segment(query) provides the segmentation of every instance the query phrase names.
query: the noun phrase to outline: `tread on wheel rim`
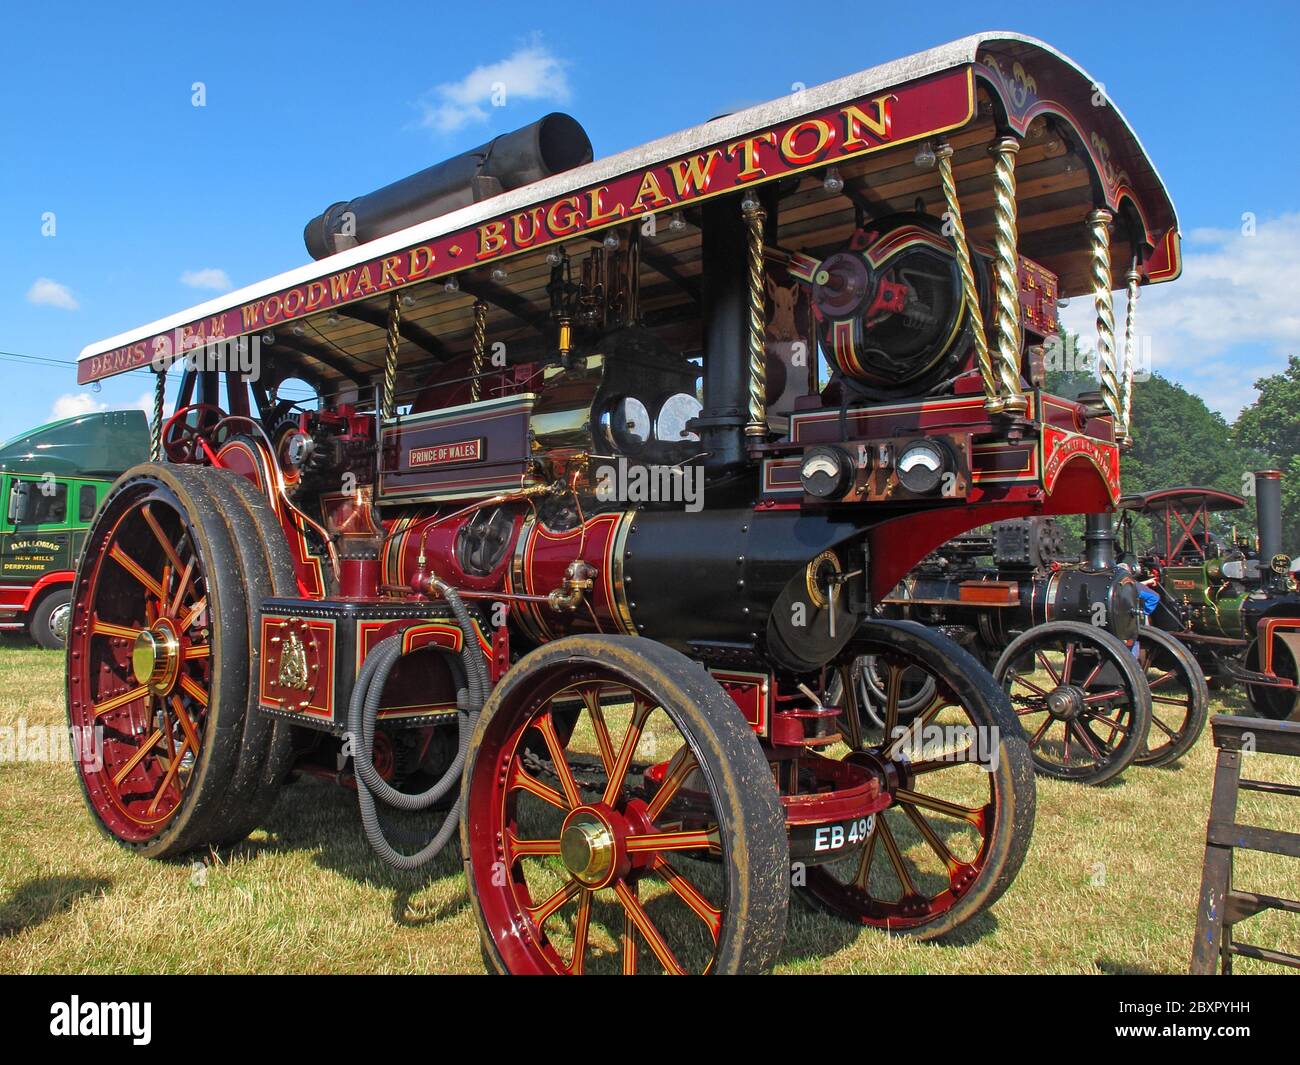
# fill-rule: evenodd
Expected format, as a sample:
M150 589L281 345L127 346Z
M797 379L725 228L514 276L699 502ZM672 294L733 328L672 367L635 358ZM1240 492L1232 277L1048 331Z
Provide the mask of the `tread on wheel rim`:
M78 767L94 810L111 834L128 843L151 840L184 804L204 744L212 677L212 640L204 569L179 503L162 487L145 484L121 493L103 519L111 523L70 617L70 719L81 755Z

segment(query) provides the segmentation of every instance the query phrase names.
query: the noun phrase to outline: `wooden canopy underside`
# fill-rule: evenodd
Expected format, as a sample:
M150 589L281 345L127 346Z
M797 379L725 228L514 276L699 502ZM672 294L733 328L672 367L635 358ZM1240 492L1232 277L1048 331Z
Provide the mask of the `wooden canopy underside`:
M543 251L511 258L505 282L493 282L489 266L460 273L460 292L446 292L440 279L403 289L403 340L398 359L407 387L449 357L467 352L471 344L473 304L478 297L488 302L488 339L530 344L547 318L550 269ZM822 256L844 245L852 234L859 207L865 209L867 221L919 208L938 218L945 210L937 169L916 166L917 144L853 160L839 168L847 189L838 195L824 190L822 170L802 174L795 190L781 197L777 248ZM1089 293L1087 233L1084 220L1094 205L1089 168L1066 126L1048 115L1034 121L1019 153L1016 166L1020 251L1060 275L1063 295ZM288 359L332 389L352 377L365 380L384 366L388 294L332 312L316 314L275 330L276 344L292 352ZM673 233L660 214L656 235L641 240L640 303L643 319L681 351L698 351L701 341L698 307L701 255L698 209L684 211L687 228ZM993 240L993 161L989 149L997 138L991 102L981 87L977 119L947 139L954 149L953 165L968 233L976 246L991 247ZM1118 288L1132 256L1125 225L1116 226L1111 256ZM603 233L574 238L562 247L577 262Z

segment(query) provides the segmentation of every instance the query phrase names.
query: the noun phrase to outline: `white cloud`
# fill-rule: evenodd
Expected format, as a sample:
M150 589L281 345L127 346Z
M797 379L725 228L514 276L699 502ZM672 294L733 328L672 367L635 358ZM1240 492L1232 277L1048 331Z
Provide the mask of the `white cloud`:
M512 99L566 101L570 96L565 62L554 55L538 41L534 41L498 62L477 67L461 80L437 85L418 102L422 113L420 125L440 133L450 133L472 123L482 123L488 119L488 106L503 105Z
M1149 354L1151 368L1181 383L1230 418L1255 399L1253 380L1283 367L1287 356L1300 351L1300 213L1289 213L1260 223L1252 236L1233 229L1194 229L1184 239L1184 272L1177 281L1141 289L1136 328L1141 349ZM1061 315L1064 329L1078 332L1085 347L1091 348L1095 334L1095 319L1091 297L1076 297ZM1125 299L1118 297L1115 305L1117 332L1122 339Z
M184 271L180 278L181 283L189 287L199 289L207 289L223 292L230 290L233 286L227 274L224 270L216 268L203 268L201 269Z
M79 304L68 287L53 280L43 277L37 279L32 285L25 296L29 303L56 307L67 310L78 310Z
M96 400L89 392L61 394L55 401L50 411L50 420L57 420L107 410L107 404Z
M150 390L140 394L133 406L138 409L142 410L152 419L154 407L154 391ZM163 413L165 419L174 413L175 402L170 399L165 399Z

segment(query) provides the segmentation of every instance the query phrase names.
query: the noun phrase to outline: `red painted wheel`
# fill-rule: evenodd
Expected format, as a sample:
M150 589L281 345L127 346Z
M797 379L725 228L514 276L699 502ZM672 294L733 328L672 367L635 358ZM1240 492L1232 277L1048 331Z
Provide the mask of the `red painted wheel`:
M177 464L201 463L211 455L213 441L207 440L218 424L227 417L226 412L214 404L196 403L178 409L168 419L161 430L161 441L164 452L170 461Z
M825 701L828 705L844 706L845 680L855 690L852 697L863 718L863 725L870 729L884 730L885 722L881 714L888 698L882 665L871 656L861 655L848 664L834 669L827 685ZM906 725L932 702L936 691L934 679L925 671L911 670L903 674L899 693L895 701L897 712L897 724Z
M1073 622L1050 622L1025 631L1005 648L993 674L1009 695L1027 737L1037 773L1095 786L1116 778L1145 748L1151 721L1151 695L1132 649L1112 634L1095 626Z
M266 496L245 477L228 470L206 469L201 472L202 486L218 505L238 555L239 573L248 603L249 667L246 710L243 722L238 765L213 823L213 842L235 843L243 839L268 815L293 761L292 725L258 711L258 675L261 651L257 638L259 605L269 596L293 596L298 593L295 572L284 534Z
M1147 625L1138 630L1139 666L1143 670L1152 702L1152 720L1145 749L1134 759L1134 765L1159 766L1171 764L1192 748L1201 734L1208 719L1209 691L1203 669L1189 649L1174 637L1160 629Z
M67 656L68 714L81 755L76 764L87 802L102 828L116 841L155 857L175 854L220 837L223 826L215 822L220 803L238 767L243 719L247 708L249 667L248 607L236 549L216 498L206 490L202 471L150 464L133 468L113 487L89 535L75 586Z
M841 859L806 869L802 895L819 907L854 922L921 939L942 937L991 906L1013 882L1028 848L1034 820L1035 784L1026 744L1005 695L970 654L945 637L912 622L875 620L864 623L835 668L848 672L858 656L873 655L880 694L874 697L867 686L844 684L843 721L849 760L870 765L887 782L894 803L873 818L865 846ZM917 691L929 693L925 707L914 706Z
M759 743L736 706L702 667L665 646L633 637L575 636L550 643L519 661L494 689L476 730L465 771L461 838L469 886L487 958L496 969L513 973L725 973L762 971L772 964L783 938L788 896L788 852L781 804Z

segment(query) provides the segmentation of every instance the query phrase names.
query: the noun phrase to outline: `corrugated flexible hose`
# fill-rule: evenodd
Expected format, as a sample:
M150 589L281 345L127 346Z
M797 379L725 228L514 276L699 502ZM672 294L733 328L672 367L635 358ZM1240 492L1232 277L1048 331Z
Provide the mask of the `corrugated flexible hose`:
M393 668L402 656L402 634L398 634L381 641L366 657L349 705L348 724L362 825L368 841L384 863L400 870L416 870L433 860L457 830L460 800L455 801L435 835L418 851L408 854L395 849L386 836L377 816L376 799L393 808L409 811L426 810L459 785L471 737L489 689L489 677L471 617L455 591L443 585L441 589L464 636L460 662L447 658L457 685L459 742L455 758L439 780L429 789L416 793L404 793L385 782L373 763L374 728L384 688Z

